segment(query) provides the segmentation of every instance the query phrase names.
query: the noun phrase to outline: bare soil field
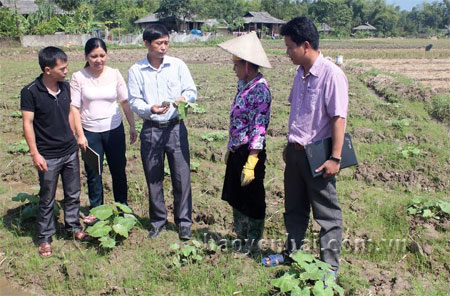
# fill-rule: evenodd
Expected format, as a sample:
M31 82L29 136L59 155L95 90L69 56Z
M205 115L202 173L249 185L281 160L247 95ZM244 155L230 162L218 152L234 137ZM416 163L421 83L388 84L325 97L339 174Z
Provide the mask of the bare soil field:
M369 59L349 59L347 62L369 65L379 70L391 72L403 75L411 78L431 88L438 93L445 93L450 92L450 59Z

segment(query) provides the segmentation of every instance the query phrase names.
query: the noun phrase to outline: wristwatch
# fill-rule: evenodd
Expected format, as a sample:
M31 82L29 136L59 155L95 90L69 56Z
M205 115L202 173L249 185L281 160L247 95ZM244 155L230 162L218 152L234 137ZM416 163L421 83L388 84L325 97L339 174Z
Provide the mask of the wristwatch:
M332 154L329 159L338 163L338 165L341 161L341 158L336 157L335 158Z

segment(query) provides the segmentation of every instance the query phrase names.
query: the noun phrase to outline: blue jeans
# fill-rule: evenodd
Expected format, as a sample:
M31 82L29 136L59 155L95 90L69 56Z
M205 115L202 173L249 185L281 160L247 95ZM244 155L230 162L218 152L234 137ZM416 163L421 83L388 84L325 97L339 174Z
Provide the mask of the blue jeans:
M126 158L125 154L126 150L125 137L123 122L121 125L115 129L103 132L92 132L84 130L85 137L87 138L89 147L90 147L100 155L100 165L101 173L103 170L103 157L106 156L112 178L114 201L124 204L127 204L127 181L125 169L126 165ZM91 209L92 208L103 204L103 191L102 176L98 174L85 163L85 169L87 174L88 192Z

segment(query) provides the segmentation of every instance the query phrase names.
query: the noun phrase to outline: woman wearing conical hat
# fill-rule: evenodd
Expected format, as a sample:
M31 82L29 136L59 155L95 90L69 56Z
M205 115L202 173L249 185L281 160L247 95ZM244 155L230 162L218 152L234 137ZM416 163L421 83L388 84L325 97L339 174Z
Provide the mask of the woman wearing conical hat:
M254 32L219 44L219 47L232 54L233 68L238 78L237 93L231 107L228 149L226 160L226 171L222 195L222 199L228 202L233 208L234 229L239 239L248 239L246 245L242 242L241 247L246 251L256 250L263 233L266 204L264 184L266 152L266 134L270 118L271 96L266 79L259 71L259 67L272 68L259 40Z

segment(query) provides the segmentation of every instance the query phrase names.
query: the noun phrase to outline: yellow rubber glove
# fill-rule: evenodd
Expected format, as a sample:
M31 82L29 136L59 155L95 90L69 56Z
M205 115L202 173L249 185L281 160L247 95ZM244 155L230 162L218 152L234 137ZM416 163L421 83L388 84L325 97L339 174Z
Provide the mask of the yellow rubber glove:
M256 166L258 162L258 157L253 155L249 155L246 163L243 168L241 175L241 186L245 186L251 183L255 178L254 173L254 169Z

